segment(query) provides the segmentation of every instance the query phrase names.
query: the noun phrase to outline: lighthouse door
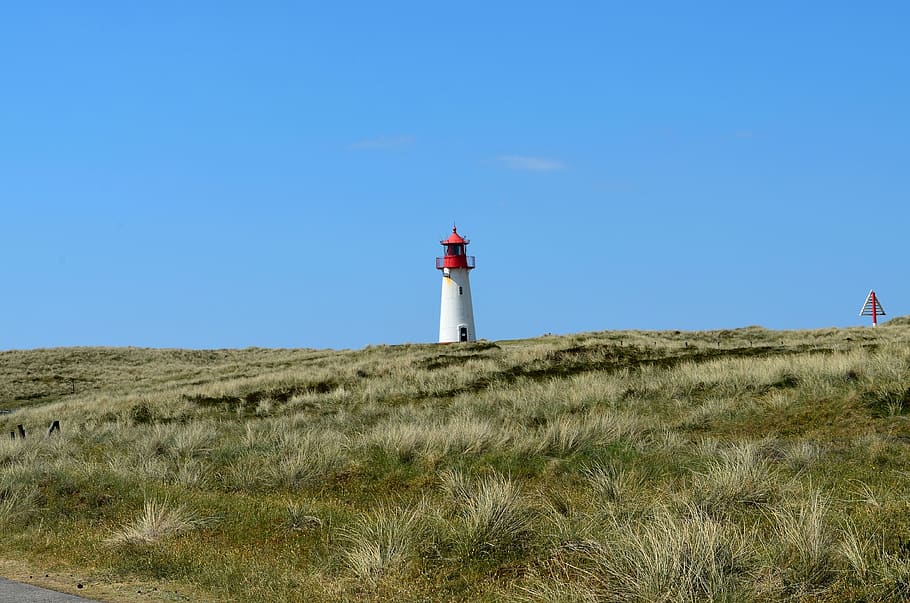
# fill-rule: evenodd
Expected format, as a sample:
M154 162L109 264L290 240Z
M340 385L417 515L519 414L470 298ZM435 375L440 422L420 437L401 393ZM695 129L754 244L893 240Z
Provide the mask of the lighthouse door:
M459 326L459 341L462 342L467 342L468 340L468 330L466 326Z

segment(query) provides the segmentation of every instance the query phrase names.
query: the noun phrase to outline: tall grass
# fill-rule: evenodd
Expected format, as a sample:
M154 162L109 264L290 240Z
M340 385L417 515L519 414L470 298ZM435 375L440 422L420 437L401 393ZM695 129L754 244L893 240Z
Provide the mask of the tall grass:
M697 332L599 332L491 344L374 346L359 351L66 349L0 353L0 409L0 434L26 426L28 439L0 439L0 559L25 559L37 570L51 566L98 572L124 584L193 578L189 598L245 601L326 600L748 601L897 600L910 596L910 478L910 423L910 325L885 328L778 332L758 328ZM61 420L62 432L44 437L51 420Z
M419 505L412 508L395 508L383 504L355 522L352 526L342 531L341 536L344 543L344 559L354 574L361 580L375 586L382 578L401 570L404 565L416 555L426 528L425 511Z
M781 479L776 473L770 462L764 458L758 445L751 442L733 446L720 452L719 458L710 460L704 471L694 473L692 478L693 498L697 506L712 515L722 516L744 506L758 506L770 503L780 488Z
M645 489L646 483L643 476L614 462L607 464L594 464L583 469L583 475L591 488L596 499L605 503L612 503L618 505L627 505L640 500Z
M756 553L752 537L736 526L716 521L691 505L678 510L664 507L654 508L646 519L622 519L616 516L604 526L604 533L600 540L578 551L562 551L552 564L556 574L581 579L595 591L582 593L586 598L594 595L595 600L648 602L655 601L736 601L751 596L750 586ZM552 592L551 581L546 581L542 589L539 585L529 589L539 601Z
M5 471L0 474L0 526L7 527L26 517L32 511L34 503L37 497L37 489L31 485L17 483L14 477L15 472Z
M782 580L787 591L799 594L813 593L819 591L835 576L837 555L839 544L836 530L830 525L829 516L831 504L826 497L817 491L813 491L796 506L778 509L773 513L774 527L777 544L774 551L777 563L781 569Z
M493 556L507 557L520 551L529 544L532 513L519 486L510 478L493 473L476 479L470 479L457 471L443 473L442 478L445 490L453 503L449 525L448 541L453 550L466 559Z

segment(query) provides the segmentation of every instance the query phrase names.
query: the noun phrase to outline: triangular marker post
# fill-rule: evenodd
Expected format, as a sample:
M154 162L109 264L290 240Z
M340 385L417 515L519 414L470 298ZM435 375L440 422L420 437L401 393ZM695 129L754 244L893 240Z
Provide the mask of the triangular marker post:
M873 289L871 290L866 299L861 309L860 316L872 316L872 326L877 327L877 317L886 315L886 314Z

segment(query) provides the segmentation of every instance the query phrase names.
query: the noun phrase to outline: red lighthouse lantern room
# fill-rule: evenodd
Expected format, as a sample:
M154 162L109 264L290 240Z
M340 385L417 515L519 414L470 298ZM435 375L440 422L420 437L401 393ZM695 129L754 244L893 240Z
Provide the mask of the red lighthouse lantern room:
M459 268L471 270L475 267L475 257L466 255L465 246L469 244L469 240L464 238L457 233L457 229L453 226L452 233L447 239L440 241L444 248L444 257L436 257L436 268L440 270Z

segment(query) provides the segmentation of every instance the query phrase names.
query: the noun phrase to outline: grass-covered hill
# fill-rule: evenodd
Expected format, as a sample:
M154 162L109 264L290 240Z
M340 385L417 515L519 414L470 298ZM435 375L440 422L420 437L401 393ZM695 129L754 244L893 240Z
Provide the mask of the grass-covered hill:
M0 410L0 470L0 575L46 583L110 601L889 601L910 598L910 321L893 321L880 327L777 332L754 327L714 332L603 332L473 344L377 346L355 351L246 349L204 351L78 348L0 352ZM44 435L54 419L62 430ZM7 436L24 427L27 438Z

